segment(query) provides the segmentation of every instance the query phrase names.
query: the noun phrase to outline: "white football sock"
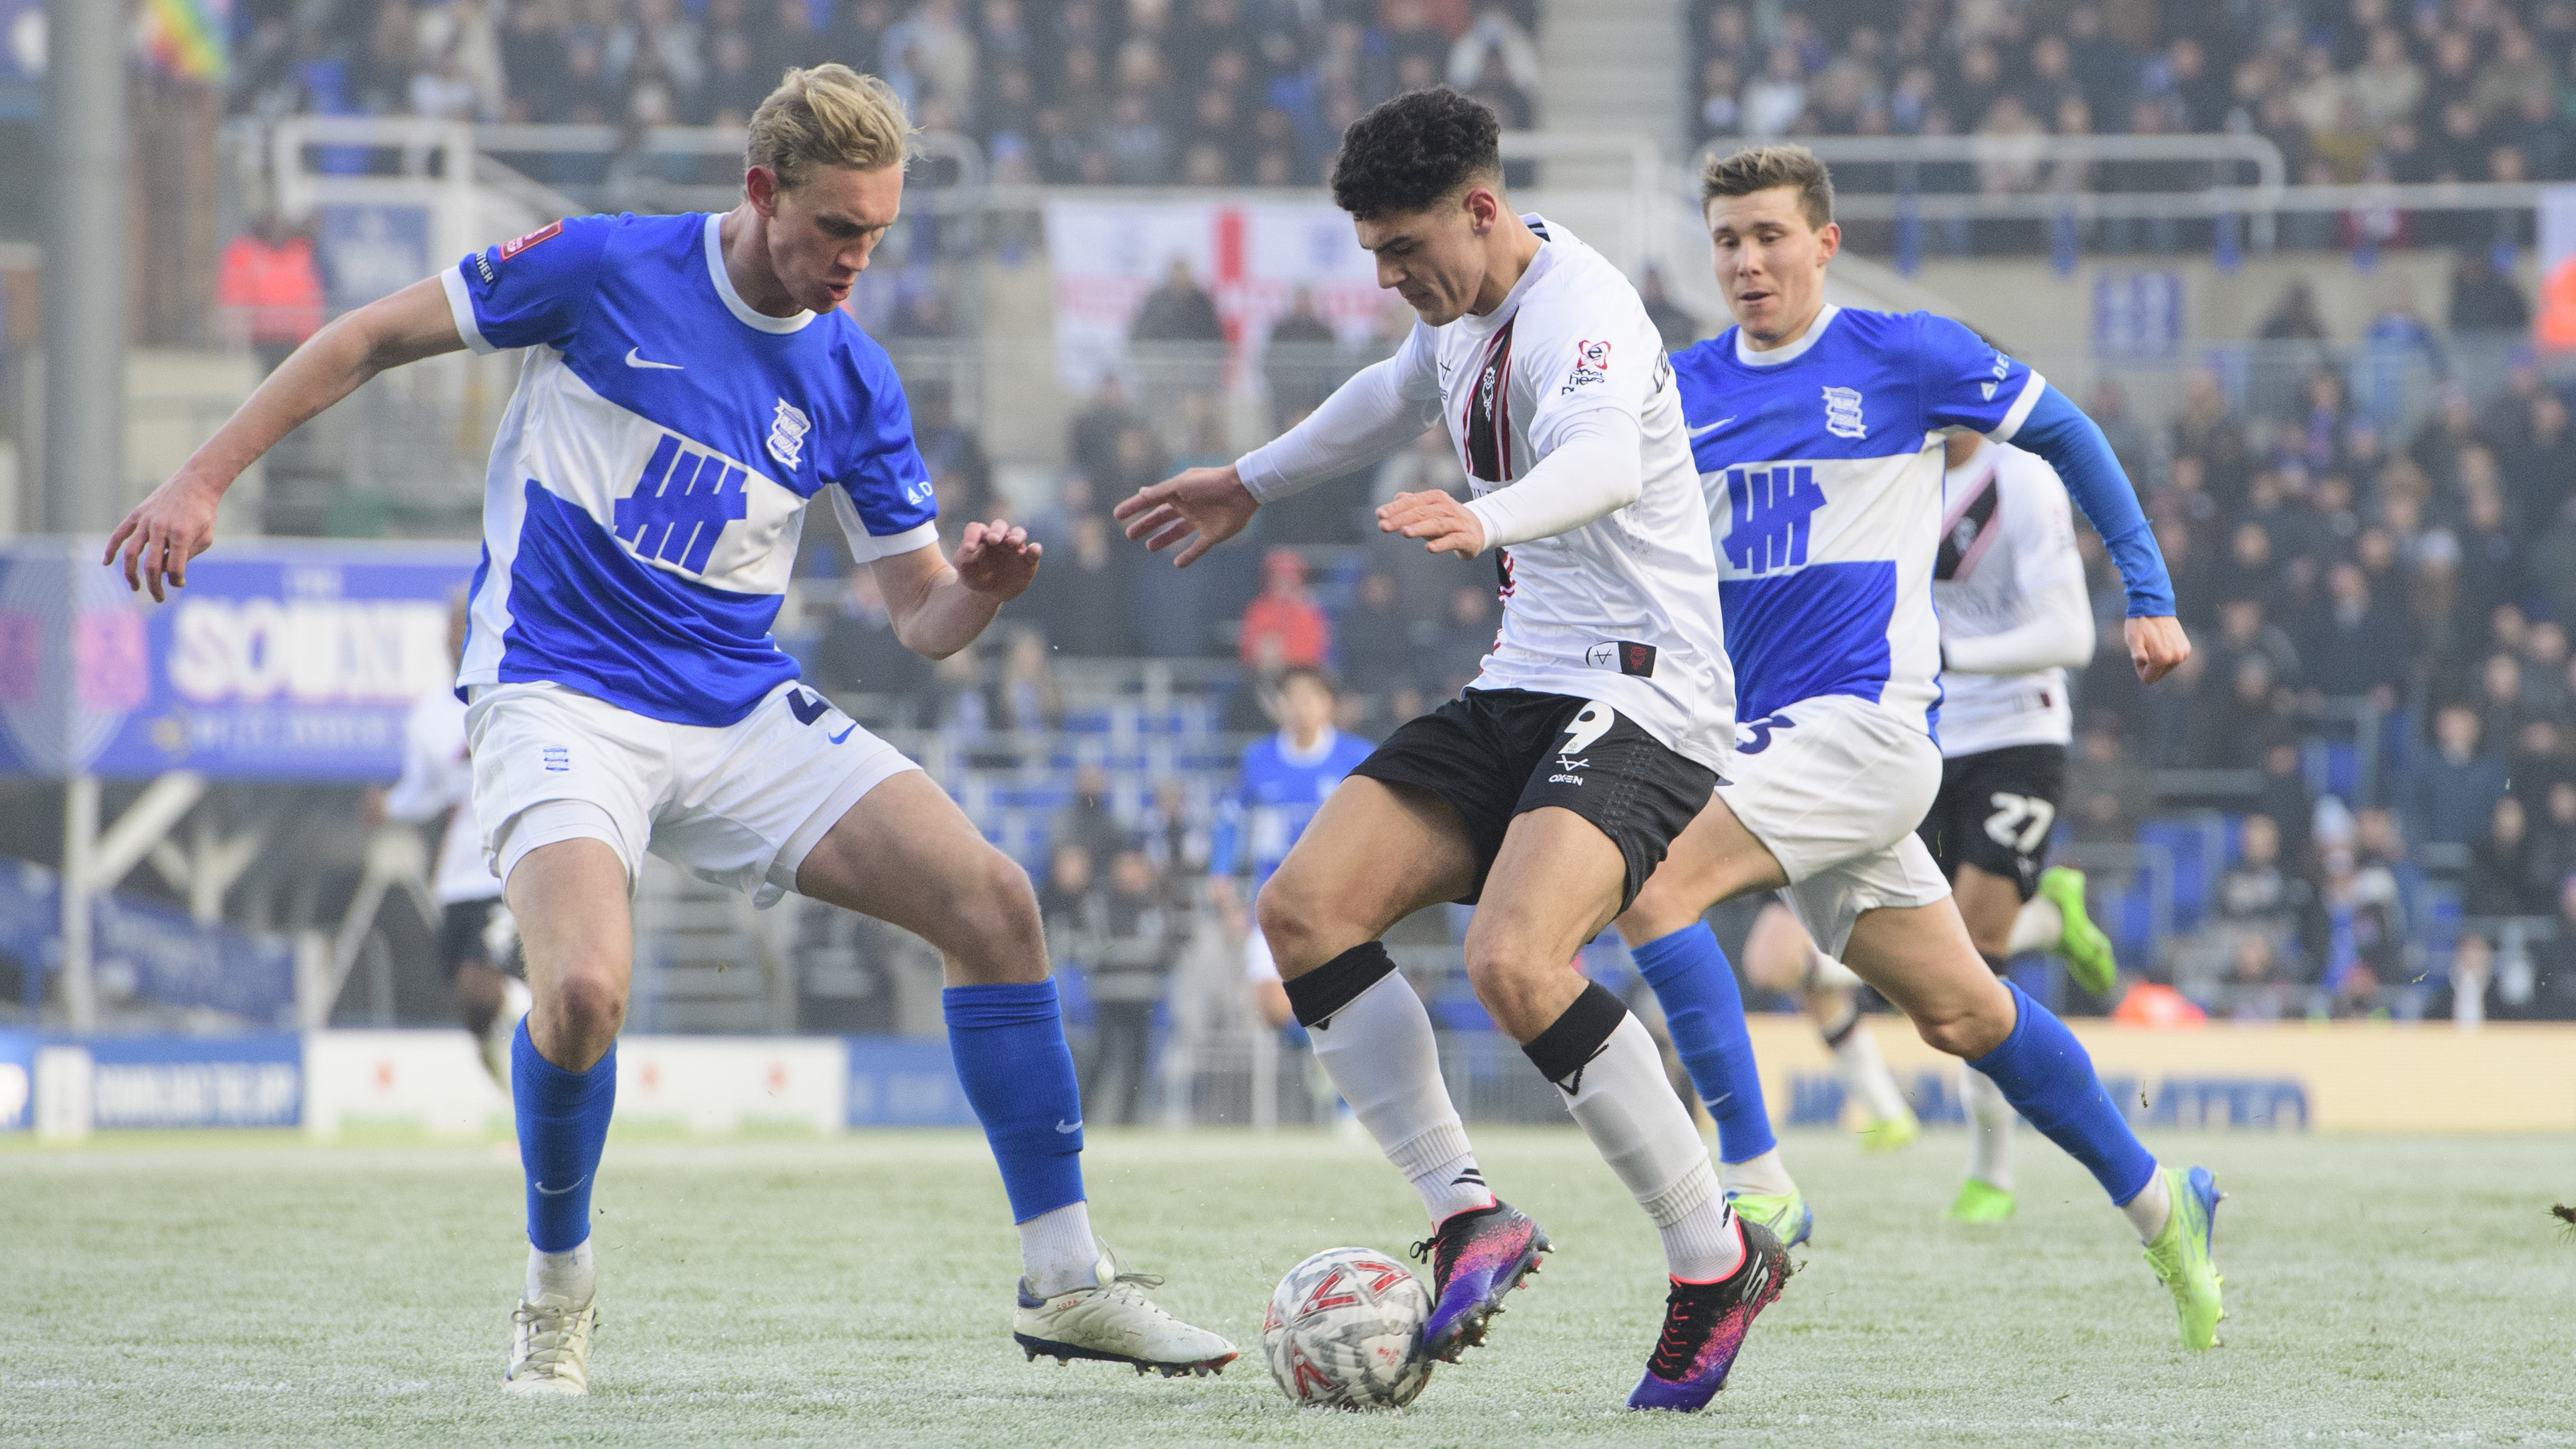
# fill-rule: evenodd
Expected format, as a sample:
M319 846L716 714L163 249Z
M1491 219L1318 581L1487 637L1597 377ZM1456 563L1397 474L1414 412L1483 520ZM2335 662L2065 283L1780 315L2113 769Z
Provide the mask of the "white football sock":
M1969 1115L1970 1145L1968 1176L2005 1191L2013 1190L2013 1135L2019 1113L2005 1097L2000 1087L1987 1075L1972 1068L1963 1060L1958 1065L1962 1093Z
M1458 1212L1493 1203L1441 1075L1432 1025L1422 1001L1400 973L1390 973L1341 1007L1308 1033L1314 1056L1361 1124L1416 1188L1435 1226Z
M1018 1224L1026 1278L1033 1293L1044 1299L1081 1287L1096 1286L1100 1250L1090 1224L1086 1201L1076 1201Z
M2171 1200L2164 1172L2159 1166L2140 1193L2120 1209L2144 1243L2151 1243L2162 1231L2171 1212Z
M2055 902L2044 897L2034 897L2020 907L2011 929L2005 955L2010 956L2035 951L2054 951L2062 940L2065 928L2063 914Z
M1661 1229L1681 1229L1681 1238L1665 1237L1670 1273L1700 1282L1731 1272L1742 1251L1740 1239L1730 1231L1722 1232L1723 1202L1705 1144L1664 1074L1660 1055L1642 1021L1627 1013L1593 1056L1560 1086L1569 1110L1600 1154Z
M1707 1283L1721 1280L1737 1269L1746 1249L1733 1212L1717 1188L1706 1164L1696 1168L1668 1192L1643 1204L1656 1222L1671 1277L1682 1282Z
M1901 1117L1910 1109L1886 1062L1865 1019L1858 1014L1856 1003L1852 1021L1833 1048L1837 1072L1849 1092L1873 1123Z
M595 1294L596 1270L593 1243L586 1239L573 1249L554 1253L543 1252L531 1246L526 1272L524 1294L526 1300L532 1303L549 1294L565 1299L577 1307L589 1303Z
M1720 1163L1719 1170L1722 1187L1727 1192L1763 1196L1784 1195L1796 1190L1777 1145L1757 1156L1740 1163Z

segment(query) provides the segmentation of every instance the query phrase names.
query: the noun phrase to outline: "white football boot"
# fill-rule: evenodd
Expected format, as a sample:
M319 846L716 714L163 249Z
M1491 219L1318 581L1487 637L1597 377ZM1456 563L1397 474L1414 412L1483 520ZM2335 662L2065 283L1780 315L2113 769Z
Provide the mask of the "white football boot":
M1239 1355L1239 1349L1221 1336L1178 1320L1149 1300L1143 1290L1162 1285L1161 1277L1122 1271L1104 1244L1095 1272L1096 1285L1076 1288L1042 1299L1033 1294L1026 1279L1020 1280L1013 1337L1032 1361L1041 1354L1055 1357L1061 1366L1076 1357L1134 1365L1140 1375L1151 1368L1165 1376L1215 1374Z
M480 1054L487 1071L506 1097L511 1091L511 1063L514 1039L520 1022L530 1011L532 996L528 987L517 977L504 977L504 1001L498 1013L482 1034L479 1044Z
M587 1394L587 1353L598 1321L595 1299L576 1308L567 1297L548 1292L532 1302L523 1299L513 1314L514 1335L505 1377L504 1389L512 1393L578 1396Z

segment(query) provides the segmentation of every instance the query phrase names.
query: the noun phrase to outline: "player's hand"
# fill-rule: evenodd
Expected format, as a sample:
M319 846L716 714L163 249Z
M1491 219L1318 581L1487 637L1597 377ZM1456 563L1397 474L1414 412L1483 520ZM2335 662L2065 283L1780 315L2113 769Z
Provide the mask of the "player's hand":
M1448 552L1472 561L1486 549L1486 533L1481 521L1451 494L1437 489L1400 494L1376 510L1380 531L1424 540L1427 552Z
M1221 467L1190 468L1164 482L1146 487L1118 503L1113 511L1130 540L1143 540L1150 552L1160 552L1188 541L1174 561L1176 567L1186 567L1246 527L1261 505L1245 487L1231 464Z
M1042 545L1029 539L1026 530L998 518L989 523L969 522L951 564L961 583L970 590L1007 602L1024 592L1033 581L1040 564Z
M2172 616L2130 617L2125 624L2125 637L2134 668L2143 683L2154 684L2191 656L2192 647L2179 621Z
M155 601L165 600L164 579L173 587L185 587L187 563L211 545L222 487L185 468L130 512L111 535L101 563L113 566L122 548L124 574L131 590L148 588Z

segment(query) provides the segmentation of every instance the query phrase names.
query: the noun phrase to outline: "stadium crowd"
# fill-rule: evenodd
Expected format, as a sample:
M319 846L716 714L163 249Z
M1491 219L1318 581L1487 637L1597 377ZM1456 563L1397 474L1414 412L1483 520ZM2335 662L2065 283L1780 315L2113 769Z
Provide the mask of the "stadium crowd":
M2576 6L2565 0L2324 0L2306 6L2233 0L2167 0L2163 3L2034 5L1991 0L1811 0L1777 9L1729 0L1701 0L1694 6L1697 77L1692 134L1713 141L1819 135L1982 135L2004 140L2052 135L2242 132L2260 134L2279 146L2293 180L2309 183L2559 180L2576 173ZM2158 188L2170 163L2129 163L2074 177L2002 153L1974 168L1975 189Z
M1347 122L1388 95L1446 81L1479 95L1518 127L1528 125L1538 72L1534 0L787 0L242 0L233 108L245 113L409 115L488 121L740 126L786 68L835 61L888 78L923 129L980 145L999 180L1136 185L1314 185Z

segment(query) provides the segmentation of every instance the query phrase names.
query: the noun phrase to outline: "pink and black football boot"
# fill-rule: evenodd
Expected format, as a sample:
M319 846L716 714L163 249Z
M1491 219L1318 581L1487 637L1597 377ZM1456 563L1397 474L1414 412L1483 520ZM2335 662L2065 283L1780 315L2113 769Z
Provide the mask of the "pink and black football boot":
M1631 1409L1697 1412L1722 1389L1753 1318L1777 1299L1793 1268L1780 1241L1763 1225L1738 1215L1736 1221L1745 1246L1744 1260L1730 1276L1710 1284L1672 1282L1663 1326L1646 1371L1627 1403Z
M1503 1297L1539 1268L1540 1258L1552 1248L1546 1235L1531 1218L1497 1199L1490 1207L1457 1213L1442 1222L1434 1235L1413 1245L1413 1255L1432 1264L1435 1305L1424 1327L1421 1354L1433 1360L1455 1363L1464 1348L1483 1345L1489 1319L1503 1311Z

